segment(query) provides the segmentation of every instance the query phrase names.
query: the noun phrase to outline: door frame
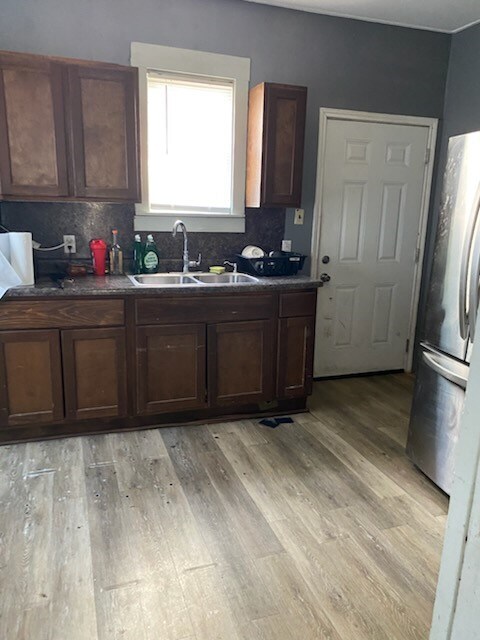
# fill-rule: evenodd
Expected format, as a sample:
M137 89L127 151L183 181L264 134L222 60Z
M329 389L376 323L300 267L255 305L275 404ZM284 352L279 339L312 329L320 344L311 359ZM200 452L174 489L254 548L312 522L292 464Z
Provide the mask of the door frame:
M311 276L317 279L323 269L319 263L319 254L321 234L323 189L324 183L324 169L326 154L326 136L329 120L337 120L415 126L428 128L427 149L422 192L422 199L416 248L417 250L409 318L408 341L408 348L405 354L404 367L407 372L412 370L415 333L417 320L426 236L429 209L438 129L438 119L433 118L348 110L321 107L319 111L319 128L315 198L313 214L313 219L311 253Z

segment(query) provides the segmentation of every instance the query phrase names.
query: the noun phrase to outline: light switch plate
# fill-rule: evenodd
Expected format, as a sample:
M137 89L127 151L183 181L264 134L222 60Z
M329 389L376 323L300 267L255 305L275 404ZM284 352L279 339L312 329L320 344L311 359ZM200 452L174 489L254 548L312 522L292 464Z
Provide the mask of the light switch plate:
M294 223L296 225L303 225L304 221L304 209L297 208L296 210L295 208Z
M281 246L281 250L287 252L291 252L292 248L292 241L290 240L282 240Z

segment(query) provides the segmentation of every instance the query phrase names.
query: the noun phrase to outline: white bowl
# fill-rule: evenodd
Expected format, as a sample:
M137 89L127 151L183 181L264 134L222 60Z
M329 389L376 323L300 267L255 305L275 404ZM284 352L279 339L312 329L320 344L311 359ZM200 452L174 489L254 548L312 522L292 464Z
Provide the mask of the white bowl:
M261 258L265 256L265 253L260 247L252 245L247 245L242 251L242 256L246 258Z

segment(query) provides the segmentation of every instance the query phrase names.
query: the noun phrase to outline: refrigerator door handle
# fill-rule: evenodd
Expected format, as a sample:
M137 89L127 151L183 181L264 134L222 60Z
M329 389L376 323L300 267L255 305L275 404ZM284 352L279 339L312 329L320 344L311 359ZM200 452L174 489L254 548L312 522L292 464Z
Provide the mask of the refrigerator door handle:
M423 351L422 356L425 363L433 370L444 378L450 381L465 390L467 384L469 369L468 365L459 362L439 353L428 351Z
M477 209L475 215L476 223L473 232L472 248L469 273L470 280L469 285L469 317L470 339L473 343L475 332L478 309L479 299L480 262L480 227L479 223L480 201L477 201Z
M474 213L470 218L470 222L466 231L464 244L462 252L460 269L459 290L459 314L460 334L463 339L467 339L470 320L470 313L472 309L471 303L467 312L467 304L468 276L471 271L472 259L472 251L474 243L475 235L480 208L480 184L475 195L474 206Z

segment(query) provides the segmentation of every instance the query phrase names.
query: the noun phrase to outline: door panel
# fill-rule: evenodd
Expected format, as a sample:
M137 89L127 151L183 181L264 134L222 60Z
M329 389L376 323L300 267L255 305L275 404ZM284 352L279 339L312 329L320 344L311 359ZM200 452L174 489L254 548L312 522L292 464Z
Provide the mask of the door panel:
M137 329L137 411L142 414L187 410L206 407L206 363L205 340L206 329L204 324L145 326Z
M277 395L281 398L305 397L312 392L314 334L314 317L294 317L279 319L279 338L277 376Z
M32 423L48 423L63 420L63 397L59 332L54 330L46 331L24 331L0 332L0 425L5 426L13 426Z
M98 328L86 330L67 330L62 332L62 349L63 355L66 413L67 418L73 420L106 417L121 417L127 414L126 398L127 394L125 336L125 328Z
M270 320L261 320L215 324L208 327L209 354L208 375L209 398L212 406L218 406L234 404L242 405L271 400L274 396L274 358L275 336L274 322Z
M303 162L304 140L306 109L306 89L302 87L279 85L265 83L265 121L266 131L264 135L263 203L267 205L300 206L301 202Z
M0 141L0 175L1 193L5 195L22 196L68 196L64 110L62 87L62 66L40 57L3 53L0 57Z
M68 68L70 97L69 104L69 120L72 133L74 164L73 168L75 195L81 197L115 198L134 201L139 199L139 187L137 141L137 122L136 117L137 107L138 77L136 68L116 69L102 69L97 66L72 66Z
M321 240L318 255L331 257L329 264L320 267L332 277L318 295L318 306L315 360L315 376L322 376L404 368L406 343L408 337L415 268L415 259L422 202L428 127L422 127L336 120L330 120L327 125L325 166L323 180Z

